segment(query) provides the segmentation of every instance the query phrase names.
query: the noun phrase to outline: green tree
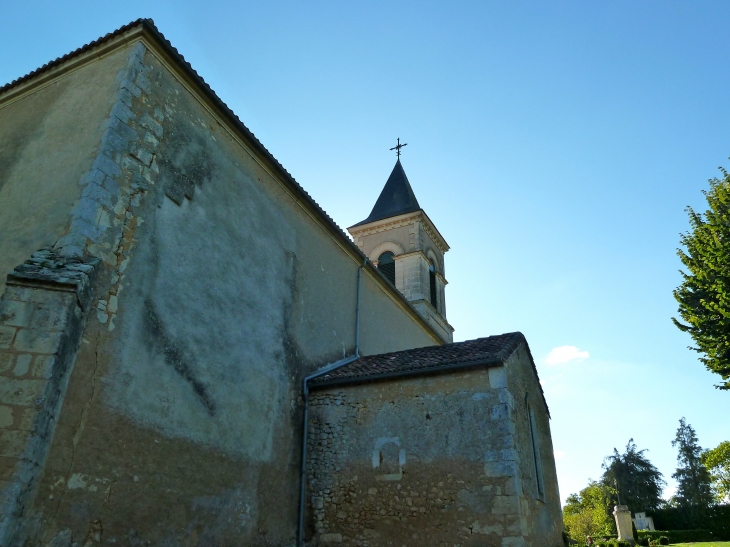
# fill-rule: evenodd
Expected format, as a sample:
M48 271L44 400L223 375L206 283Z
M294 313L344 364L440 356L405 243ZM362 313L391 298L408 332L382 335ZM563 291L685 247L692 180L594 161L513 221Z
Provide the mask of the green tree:
M612 498L616 490L599 482L589 481L589 485L577 494L572 494L567 498L565 507L563 509L563 518L566 531L571 538L582 543L589 534L593 537L605 535L612 535L616 533L615 524L612 515Z
M702 462L707 468L710 473L716 502L721 503L730 502L730 442L726 441L721 443L715 448L704 452L701 457Z
M684 281L673 293L679 304L678 312L684 322L671 318L678 328L690 334L696 346L691 348L701 354L700 360L710 371L720 375L723 380L716 388L730 390L730 176L725 169L721 168L723 179L710 179L710 191L703 191L709 206L705 214L697 213L690 207L686 208L689 215L691 231L681 236L681 243L685 249L678 249L678 254L688 273L680 271Z
M691 507L695 511L701 512L714 502L712 493L710 473L701 460L702 450L698 443L698 439L695 431L690 424L687 424L685 418L681 418L679 427L672 445L678 448L678 454L677 458L679 466L672 476L678 483L678 488L674 497L679 507Z
M617 497L616 501L628 506L633 513L656 510L661 503L661 495L665 482L662 475L644 454L647 450L638 450L634 440L630 439L623 454L620 454L614 447L614 454L605 458L603 465L605 471L601 480L604 484L615 487L617 491Z

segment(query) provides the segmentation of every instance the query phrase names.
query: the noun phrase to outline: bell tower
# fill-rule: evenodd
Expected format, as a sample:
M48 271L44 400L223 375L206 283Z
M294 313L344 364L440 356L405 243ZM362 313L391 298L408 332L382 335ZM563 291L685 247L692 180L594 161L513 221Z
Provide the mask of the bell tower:
M444 255L450 248L425 212L420 208L399 158L368 218L348 229L355 243L439 334L445 342L453 342L453 329L446 319ZM400 147L405 146L399 143L397 148L400 156Z

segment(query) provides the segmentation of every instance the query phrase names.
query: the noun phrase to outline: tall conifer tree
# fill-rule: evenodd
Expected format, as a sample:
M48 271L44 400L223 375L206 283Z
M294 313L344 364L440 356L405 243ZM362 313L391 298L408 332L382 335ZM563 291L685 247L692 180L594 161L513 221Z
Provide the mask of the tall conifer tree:
M702 462L702 449L699 445L696 433L690 424L687 424L685 418L681 418L679 427L672 445L678 448L678 454L677 458L679 466L672 476L678 483L678 488L674 500L681 507L689 507L696 511L702 512L714 502L711 486L711 477L709 472Z
M687 208L692 232L681 235L681 243L686 249L678 249L678 254L688 273L682 272L683 282L673 293L679 304L679 313L684 323L672 318L678 328L690 334L696 346L691 348L701 354L700 359L710 371L720 375L723 381L715 387L726 390L730 389L730 174L720 167L724 178L709 180L710 190L704 192L709 207L704 214L695 212L691 207Z

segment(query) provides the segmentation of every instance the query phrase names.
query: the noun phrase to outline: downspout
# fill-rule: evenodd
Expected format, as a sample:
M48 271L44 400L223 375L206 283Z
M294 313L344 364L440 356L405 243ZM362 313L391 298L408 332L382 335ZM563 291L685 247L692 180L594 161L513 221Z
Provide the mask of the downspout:
M306 489L307 442L308 428L308 413L309 393L308 384L311 380L328 373L352 362L359 359L360 320L361 280L362 270L367 262L367 258L365 258L362 265L358 267L357 276L357 292L356 311L355 334L355 348L354 355L342 359L328 365L308 376L304 377L302 384L303 402L304 408L303 415L302 444L300 478L299 515L297 535L297 547L303 547Z

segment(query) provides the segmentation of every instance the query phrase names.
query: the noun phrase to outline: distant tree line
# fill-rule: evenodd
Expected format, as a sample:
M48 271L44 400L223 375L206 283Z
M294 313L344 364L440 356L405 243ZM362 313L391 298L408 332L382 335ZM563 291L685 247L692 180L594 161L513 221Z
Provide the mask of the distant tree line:
M587 536L598 537L617 534L612 511L615 505L627 505L632 514L639 512L651 513L668 508L677 508L694 520L701 521L704 515L709 515L711 506L729 501L730 491L730 442L724 442L712 450L702 450L695 431L682 417L672 444L678 451L677 459L678 465L672 476L678 484L676 493L667 501L661 497L666 484L662 474L649 460L645 449L639 450L633 439L629 440L622 454L615 447L613 453L605 458L602 465L603 473L599 481L589 480L589 484L579 492L568 496L563 511L564 523L568 534L572 539L583 542Z

